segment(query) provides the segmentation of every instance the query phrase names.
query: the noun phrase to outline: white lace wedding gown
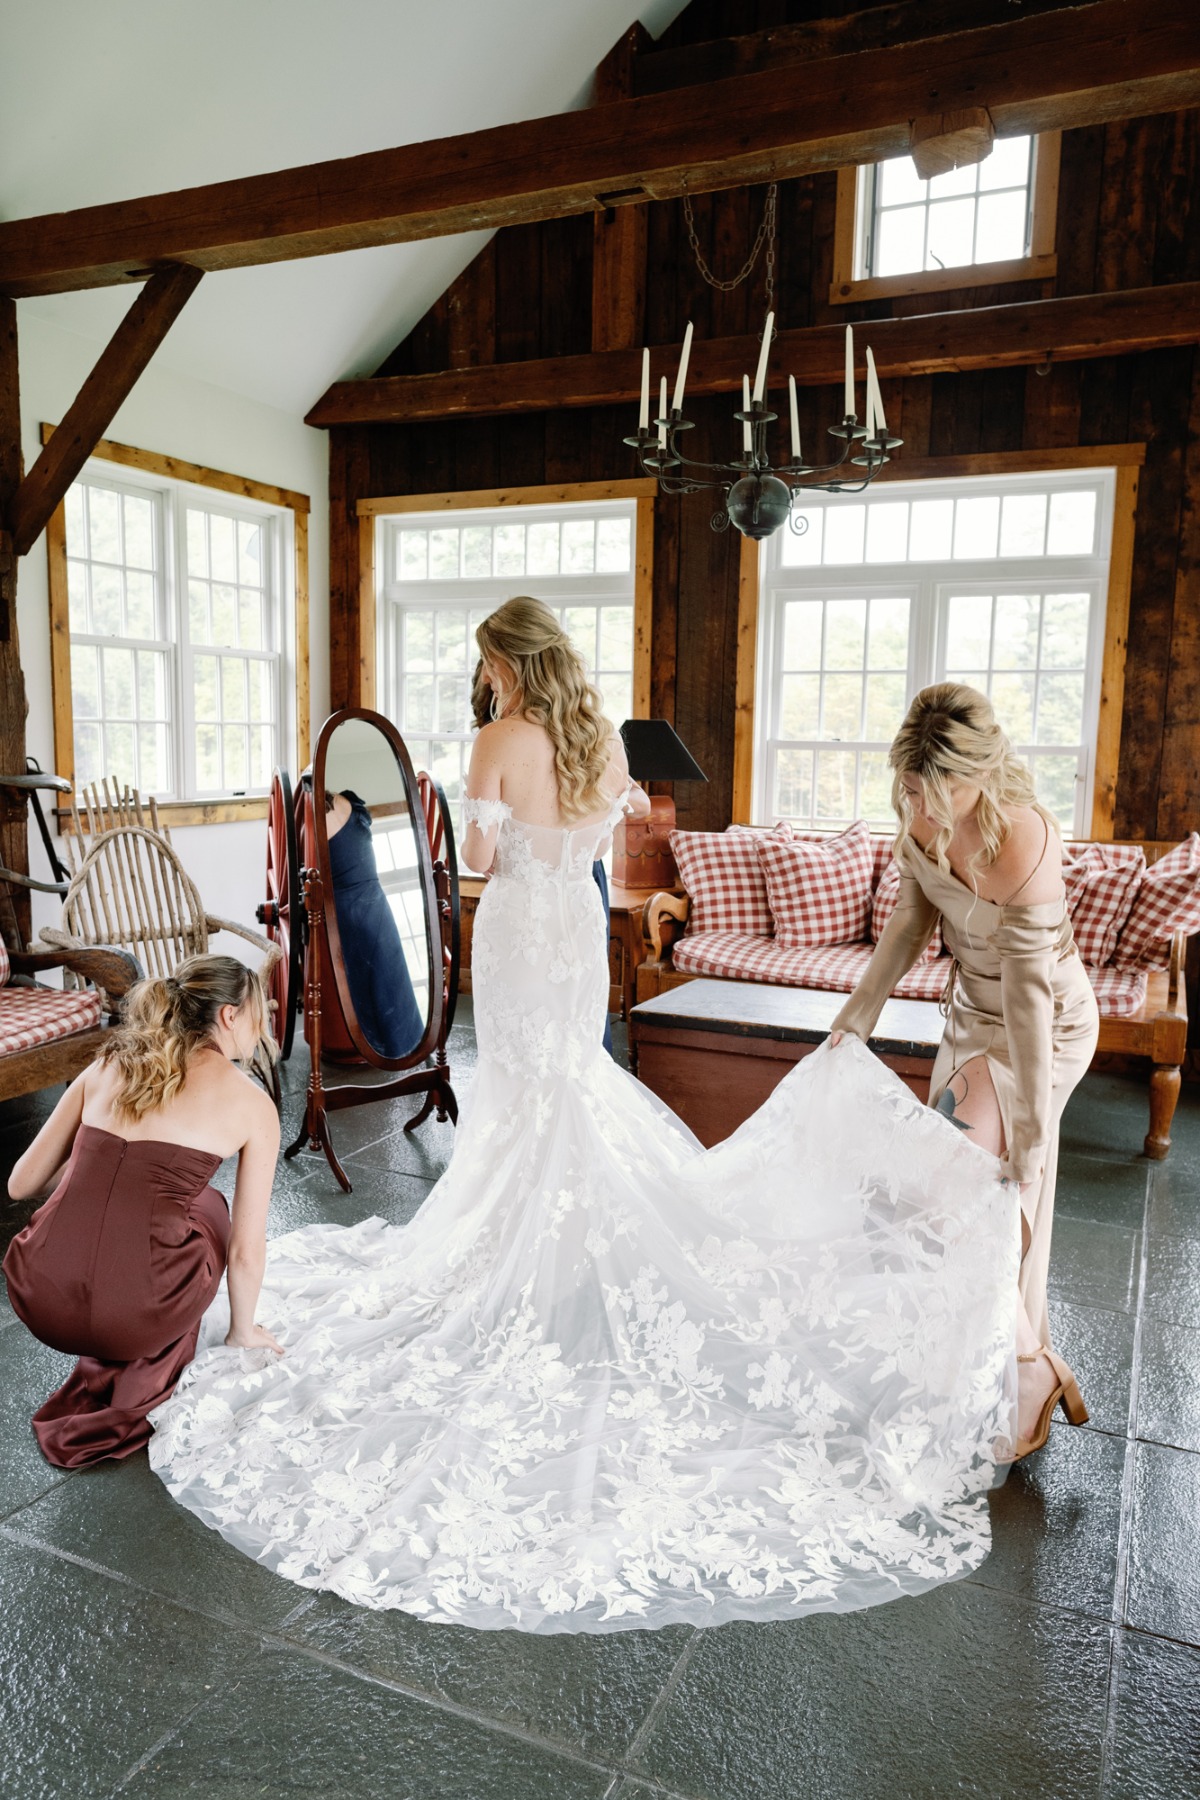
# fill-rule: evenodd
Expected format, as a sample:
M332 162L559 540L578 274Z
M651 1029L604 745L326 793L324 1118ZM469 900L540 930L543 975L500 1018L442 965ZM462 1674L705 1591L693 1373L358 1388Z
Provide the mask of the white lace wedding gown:
M1011 1427L1019 1216L991 1158L924 1106L856 1040L816 1050L730 1139L708 1151L600 1047L608 974L601 902L590 872L616 817L571 832L524 826L499 802L467 802L483 830L500 821L495 869L477 912L472 954L479 1061L449 1167L410 1224L305 1227L271 1243L259 1318L286 1343L286 1354L203 1349L154 1420L150 1462L174 1496L243 1551L300 1585L443 1622L551 1633L774 1619L869 1606L970 1572L990 1548L986 1497Z

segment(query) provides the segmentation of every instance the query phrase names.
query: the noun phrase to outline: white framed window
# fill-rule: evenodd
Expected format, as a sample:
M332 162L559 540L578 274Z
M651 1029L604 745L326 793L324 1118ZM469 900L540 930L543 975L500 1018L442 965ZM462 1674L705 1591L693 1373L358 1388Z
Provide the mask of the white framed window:
M756 701L753 817L760 823L785 818L805 827L836 826L860 817L884 826L893 820L886 752L915 692L936 680L957 679L989 692L1001 723L1034 771L1038 794L1069 835L1086 835L1090 817L1116 471L1091 470L880 484L860 499L816 495L796 513L807 529L797 537L787 526L764 544Z
M909 155L838 171L830 300L835 305L901 294L913 294L1002 281L1052 278L1057 270L1055 250L1062 133L1048 132L1033 136L997 138L985 160L924 181Z
M862 167L857 226L856 277L882 277L1023 258L1031 252L1035 139L1026 136L997 139L987 159L923 181L909 155Z
M68 492L64 509L75 781L78 787L111 775L167 802L265 795L289 734L291 700L283 650L293 636L291 585L284 577L293 552L290 510L183 482L90 464Z
M398 724L417 769L425 768L439 780L457 813L474 735L469 689L476 662L475 628L491 611L518 592L543 600L563 621L604 699L607 714L618 726L632 714L635 653L635 500L511 506L383 516L377 524L379 698L382 710Z

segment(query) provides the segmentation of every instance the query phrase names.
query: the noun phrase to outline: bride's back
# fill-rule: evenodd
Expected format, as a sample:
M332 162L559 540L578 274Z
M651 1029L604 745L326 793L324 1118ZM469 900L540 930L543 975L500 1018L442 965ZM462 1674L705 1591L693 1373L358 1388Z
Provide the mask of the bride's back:
M500 796L516 819L530 826L555 830L584 828L605 818L611 801L621 792L627 779L624 748L618 733L612 732L607 766L602 782L606 804L580 819L565 819L561 811L554 744L543 726L526 718L512 717L487 725L479 735L500 778Z

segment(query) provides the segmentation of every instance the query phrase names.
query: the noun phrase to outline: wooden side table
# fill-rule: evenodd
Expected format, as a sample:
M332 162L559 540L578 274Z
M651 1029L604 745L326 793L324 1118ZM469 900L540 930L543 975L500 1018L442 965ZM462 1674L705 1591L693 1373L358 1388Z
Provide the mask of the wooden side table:
M647 954L640 925L645 902L657 888L627 888L614 883L610 885L610 1011L626 1020L635 1002L636 970ZM465 875L460 881L460 926L461 932L460 991L471 994L471 945L474 917L486 878Z

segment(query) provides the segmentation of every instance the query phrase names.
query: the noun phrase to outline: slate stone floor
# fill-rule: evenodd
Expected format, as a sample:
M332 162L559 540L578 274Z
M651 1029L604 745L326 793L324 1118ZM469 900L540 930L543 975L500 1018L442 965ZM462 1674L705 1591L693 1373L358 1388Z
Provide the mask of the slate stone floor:
M171 1502L141 1456L65 1477L40 1460L27 1419L69 1362L34 1342L0 1299L0 1796L7 1800L77 1800L118 1795L221 1800L895 1800L970 1794L1014 1800L1181 1800L1200 1795L1200 1091L1185 1092L1166 1164L1142 1161L1146 1089L1138 1080L1094 1074L1083 1083L1066 1116L1053 1260L1055 1327L1093 1411L1088 1429L1056 1424L1049 1446L993 1497L995 1550L974 1578L861 1614L770 1625L543 1639L432 1626L306 1594L244 1559ZM271 1226L411 1215L444 1165L452 1131L433 1122L406 1139L402 1104L340 1114L334 1124L355 1188L343 1198L320 1157L280 1165ZM0 1174L5 1173L55 1096L0 1103ZM468 1002L454 1031L453 1064L461 1073L475 1054ZM288 1071L287 1120L298 1117L303 1046ZM0 1243L32 1210L0 1201Z

